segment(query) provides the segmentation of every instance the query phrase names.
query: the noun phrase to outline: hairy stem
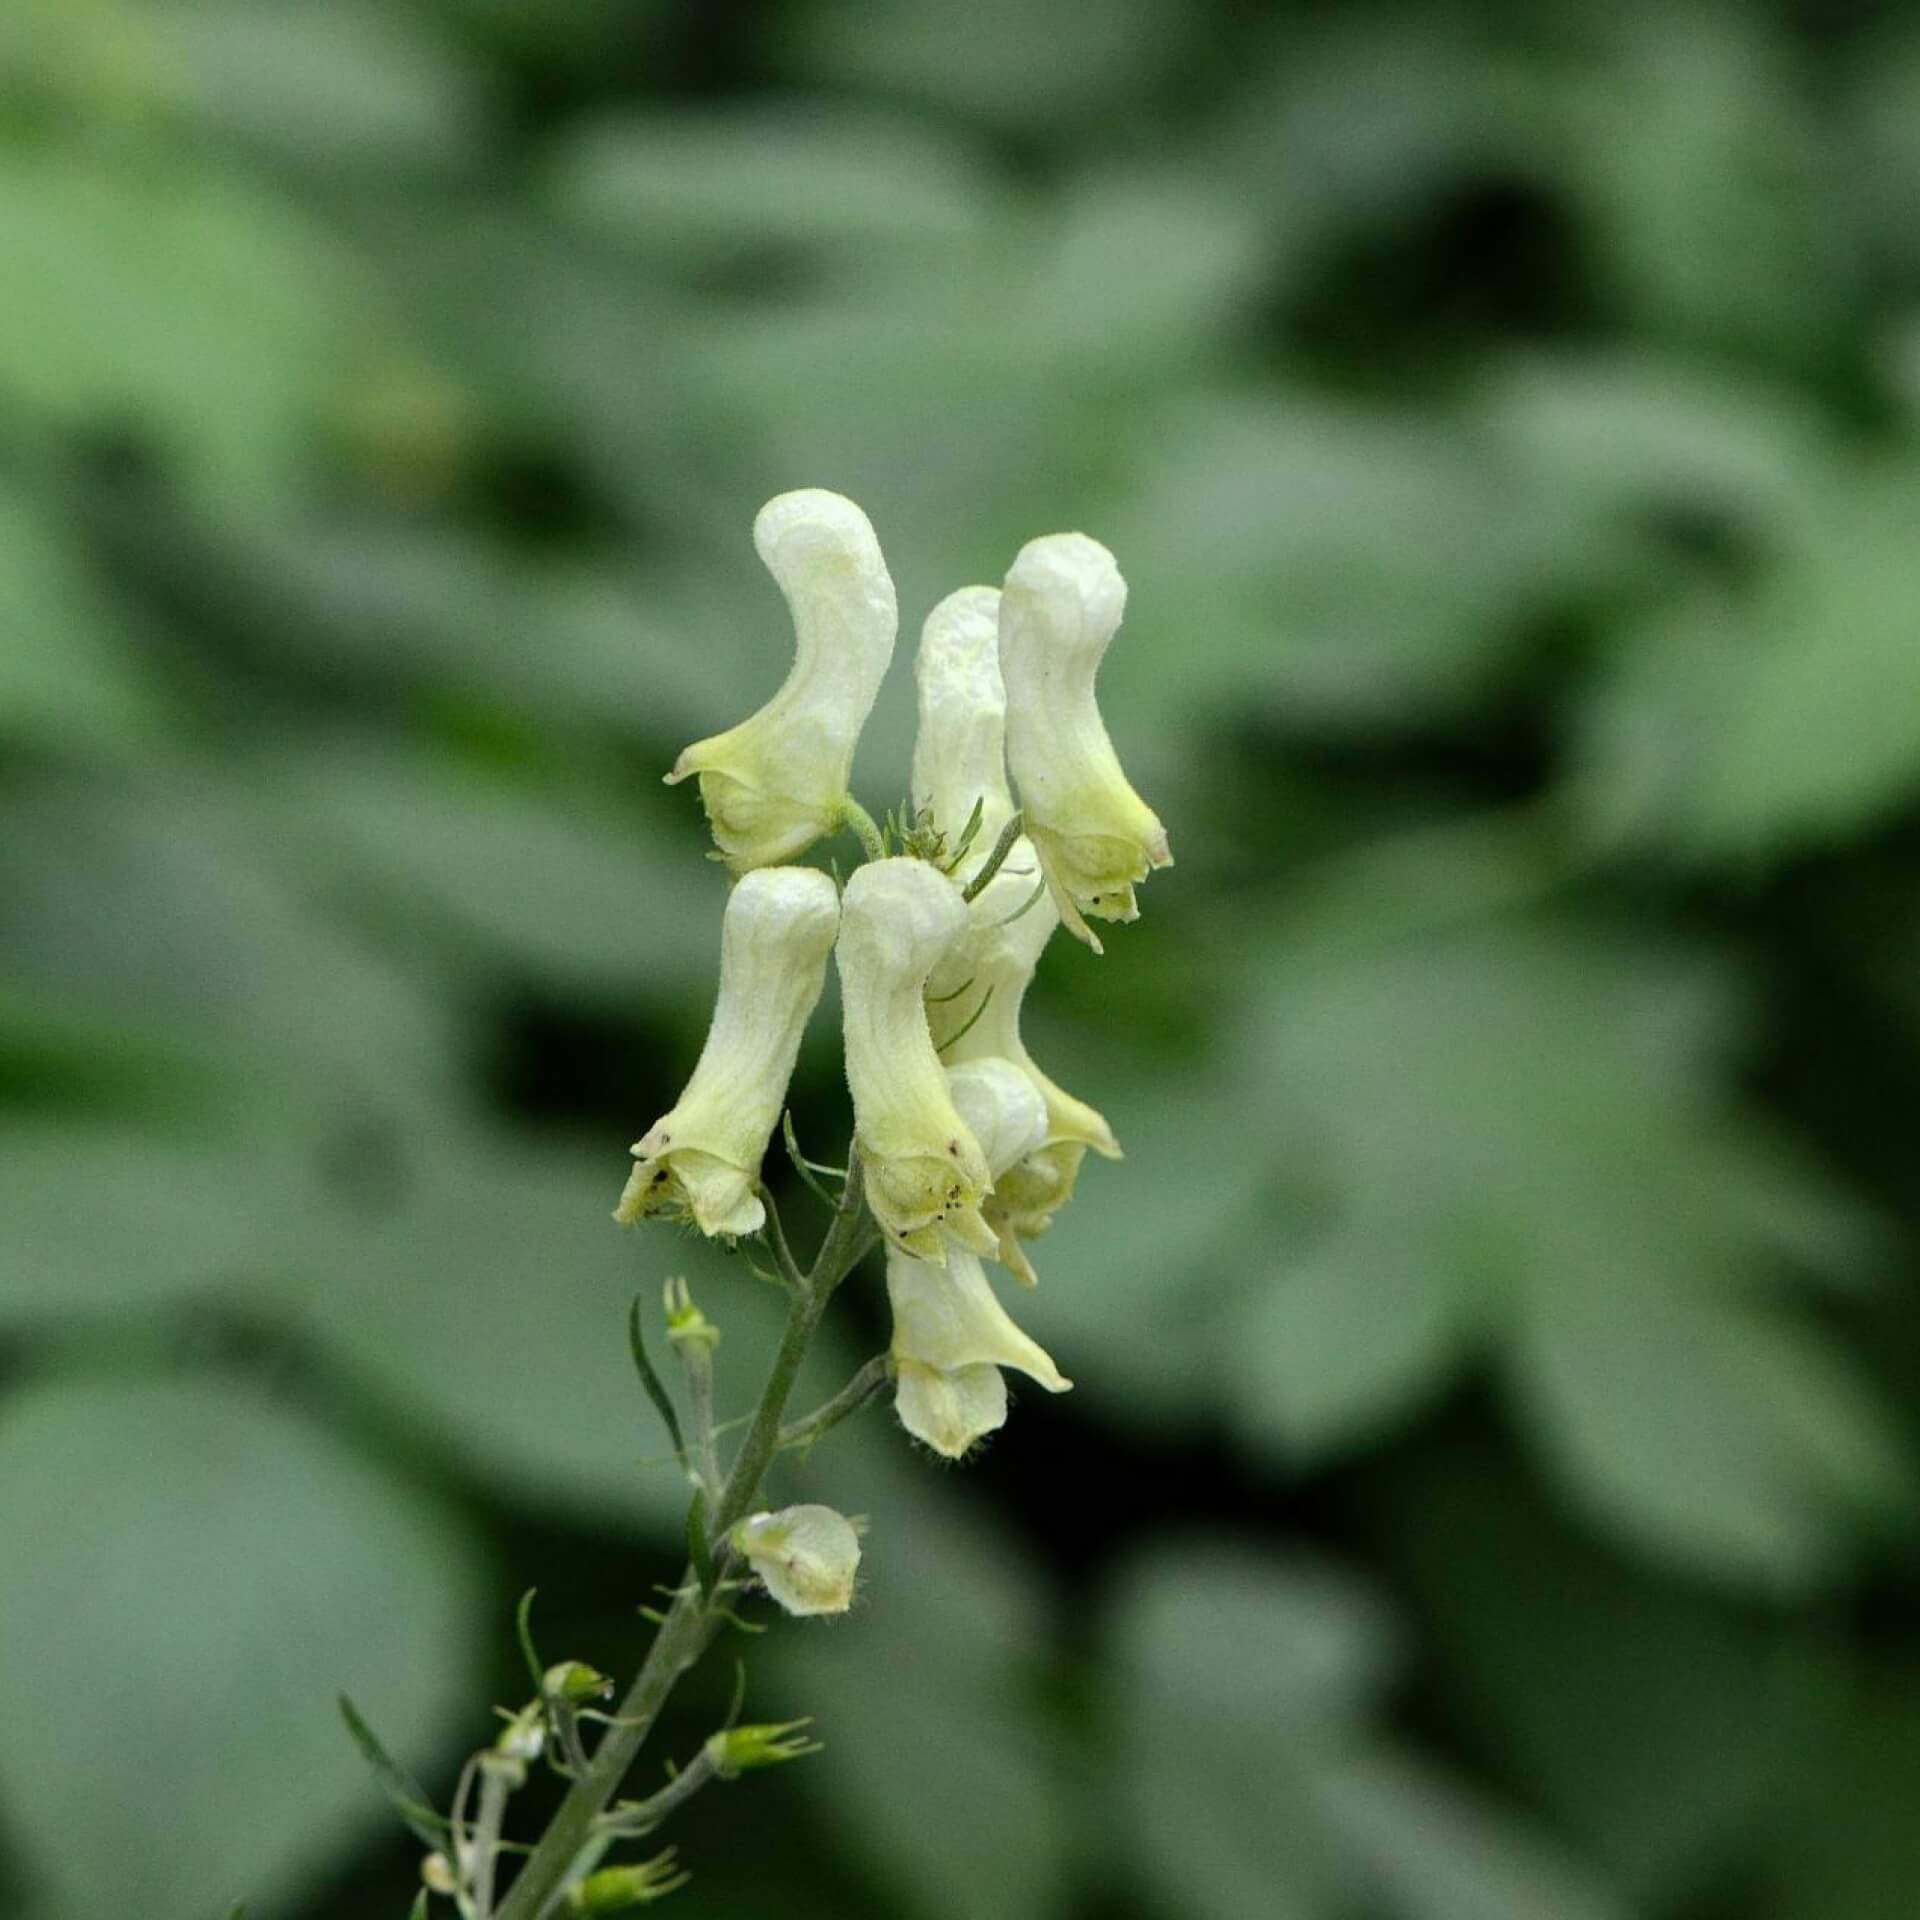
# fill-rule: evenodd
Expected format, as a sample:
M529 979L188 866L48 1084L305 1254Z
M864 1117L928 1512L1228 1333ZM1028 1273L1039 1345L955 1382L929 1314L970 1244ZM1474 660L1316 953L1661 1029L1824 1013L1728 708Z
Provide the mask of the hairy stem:
M588 1856L597 1859L606 1846L600 1817L612 1801L676 1683L702 1656L725 1616L728 1603L723 1584L704 1596L694 1570L689 1566L640 1669L586 1767L570 1787L498 1911L499 1920L545 1920ZM709 1539L722 1550L728 1530L752 1509L779 1448L784 1414L798 1372L834 1289L865 1253L873 1235L854 1154L845 1189L827 1236L803 1286L792 1294L781 1340L752 1419L709 1518Z

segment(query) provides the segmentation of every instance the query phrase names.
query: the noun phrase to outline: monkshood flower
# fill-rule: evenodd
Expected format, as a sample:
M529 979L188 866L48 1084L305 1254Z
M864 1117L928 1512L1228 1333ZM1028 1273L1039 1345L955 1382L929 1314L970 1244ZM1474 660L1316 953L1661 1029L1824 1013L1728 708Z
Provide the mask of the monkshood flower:
M892 1350L896 1374L896 1413L907 1430L946 1458L960 1458L985 1434L1005 1424L1008 1404L1002 1368L1018 1370L1055 1394L1071 1387L1045 1351L1014 1324L994 1293L978 1256L956 1248L942 1268L888 1248L887 1282L894 1323Z
M730 893L722 925L719 986L712 1023L695 1071L677 1103L631 1149L636 1161L614 1216L626 1224L658 1211L689 1212L704 1234L734 1236L758 1231L766 1216L758 1190L760 1164L782 1109L805 1023L819 997L839 921L839 898L831 878L817 870L776 866L747 874Z
M856 1526L836 1511L823 1505L800 1505L773 1512L760 1512L739 1521L730 1539L777 1602L791 1615L815 1615L845 1612L850 1605L860 1550Z
M844 822L853 752L892 655L897 627L895 590L871 524L856 504L827 490L808 489L779 495L762 508L753 526L756 548L788 602L796 632L796 658L786 682L760 710L730 730L687 747L665 779L671 785L696 774L719 852L736 874L788 860Z
M1084 534L1064 533L1033 540L1021 550L1006 578L999 618L1000 663L1007 697L1007 757L1030 837L1063 923L1098 952L1101 945L1083 916L1125 922L1138 917L1133 888L1154 868L1173 864L1164 826L1126 780L1097 707L1096 671L1121 621L1126 588L1111 552Z
M929 1031L923 996L929 974L970 923L959 888L926 861L894 857L863 866L848 880L835 956L842 988L846 1068L854 1109L854 1138L871 1211L892 1245L931 1261L943 1261L951 1243L990 1253L998 1243L979 1210L992 1182L982 1149L956 1109Z
M947 1458L958 1458L1007 1418L1007 1392L1001 1368L1015 1368L1055 1393L1071 1386L1044 1351L1015 1325L994 1294L979 1257L967 1249L954 1248L940 1267L889 1247L886 1280L895 1323L891 1351L894 1364L896 1413L908 1431ZM1009 1061L982 1059L953 1069L949 1076L956 1102L985 1145L989 1168L995 1178L1035 1150L1045 1135L1045 1109L1029 1079Z
M974 868L984 860L1015 810L1005 769L1004 743L1006 704L999 663L999 591L988 586L965 587L939 603L925 621L916 661L919 721L912 766L911 791L914 808L927 810L950 843L962 834L977 805L981 813L970 851Z

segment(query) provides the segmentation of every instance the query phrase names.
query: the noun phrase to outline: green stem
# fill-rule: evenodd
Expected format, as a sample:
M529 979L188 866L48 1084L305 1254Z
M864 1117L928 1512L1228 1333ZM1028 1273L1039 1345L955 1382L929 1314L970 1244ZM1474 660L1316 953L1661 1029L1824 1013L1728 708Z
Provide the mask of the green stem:
M884 839L878 825L860 803L849 794L842 801L842 817L846 825L851 827L861 841L867 860L877 861L887 857Z
M591 1850L595 1859L606 1849L602 1819L676 1683L705 1653L729 1605L723 1591L704 1597L693 1569L689 1566L642 1665L584 1771L574 1780L499 1909L499 1920L545 1920ZM780 1342L763 1393L709 1521L711 1540L723 1544L727 1531L754 1506L779 1446L784 1412L801 1365L832 1292L870 1245L870 1218L864 1205L857 1155L850 1155L847 1189L804 1287L792 1295Z

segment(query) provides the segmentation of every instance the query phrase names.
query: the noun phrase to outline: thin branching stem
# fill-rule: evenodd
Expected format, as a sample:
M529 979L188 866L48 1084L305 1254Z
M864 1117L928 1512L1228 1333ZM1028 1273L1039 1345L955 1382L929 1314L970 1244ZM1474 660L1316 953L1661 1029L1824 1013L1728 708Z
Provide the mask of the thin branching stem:
M498 1911L498 1920L548 1920L568 1886L602 1856L609 1841L601 1822L679 1678L699 1660L730 1613L731 1594L723 1577L705 1594L691 1565L684 1573L641 1666L584 1770L573 1781ZM728 1531L757 1503L767 1472L779 1450L787 1401L831 1295L874 1240L856 1153L850 1153L847 1182L822 1249L790 1301L785 1326L763 1391L708 1522L710 1539L722 1548Z

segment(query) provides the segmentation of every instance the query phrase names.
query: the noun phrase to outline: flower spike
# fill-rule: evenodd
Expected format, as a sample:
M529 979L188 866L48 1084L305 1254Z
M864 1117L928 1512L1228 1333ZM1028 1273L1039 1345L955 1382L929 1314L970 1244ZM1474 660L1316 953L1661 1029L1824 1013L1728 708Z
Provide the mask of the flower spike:
M631 1148L636 1162L614 1216L626 1225L655 1212L685 1209L707 1236L751 1234L763 1225L766 1211L757 1191L760 1165L781 1114L805 1023L819 997L840 916L833 881L815 869L780 867L755 870L733 888L723 919L718 997L705 1046L679 1102Z
M753 527L756 548L790 606L796 634L796 657L786 682L762 708L734 728L686 747L665 779L671 785L696 774L719 852L735 875L791 859L819 838L838 830L848 817L848 782L854 749L891 658L897 629L896 594L871 523L853 502L825 490L807 489L779 495L762 507Z
M1038 858L1063 924L1098 952L1101 945L1084 916L1124 922L1138 917L1133 888L1153 869L1173 864L1164 826L1126 780L1098 709L1094 676L1125 611L1126 587L1109 550L1084 534L1064 533L1033 540L1021 550L1006 578L999 615L999 652L1008 705L1007 750L1010 769Z

